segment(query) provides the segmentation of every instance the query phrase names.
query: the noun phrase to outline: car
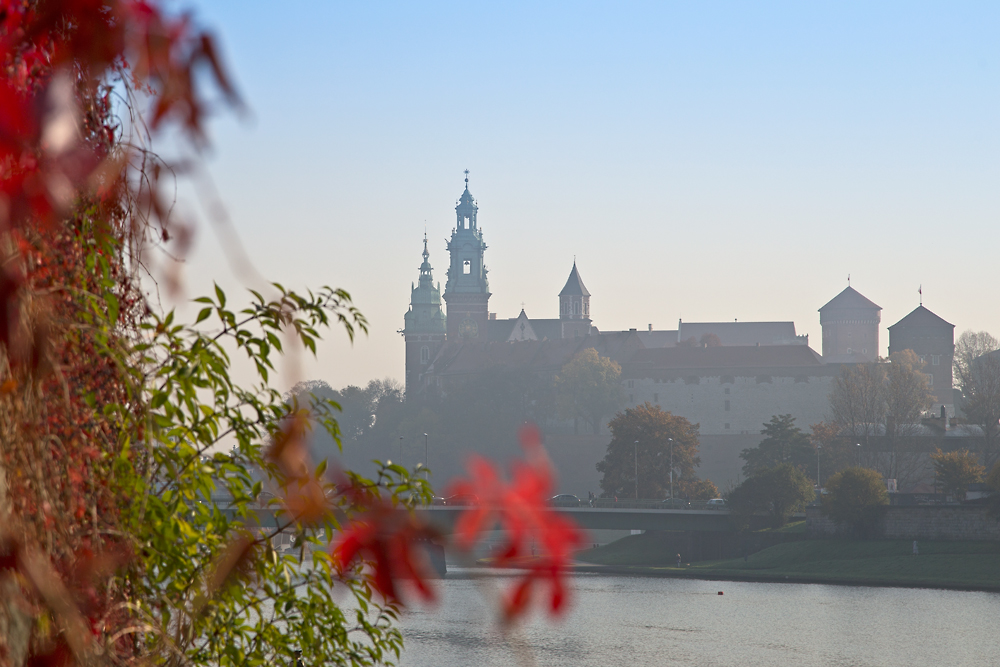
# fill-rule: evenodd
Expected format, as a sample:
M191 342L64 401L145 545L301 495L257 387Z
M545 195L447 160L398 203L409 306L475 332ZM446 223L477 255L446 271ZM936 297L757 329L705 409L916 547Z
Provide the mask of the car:
M443 499L443 504L446 506L475 506L480 504L480 499L475 494L457 494Z
M578 507L582 504L580 498L571 494L559 494L549 499L549 504L556 507Z
M667 498L661 503L665 509L688 509L691 504L682 498Z
M432 496L431 505L434 506L441 506L446 505L445 498L437 496Z
M714 498L716 499L711 499L706 502L706 509L715 510L722 510L727 509L726 503L725 499L719 498Z

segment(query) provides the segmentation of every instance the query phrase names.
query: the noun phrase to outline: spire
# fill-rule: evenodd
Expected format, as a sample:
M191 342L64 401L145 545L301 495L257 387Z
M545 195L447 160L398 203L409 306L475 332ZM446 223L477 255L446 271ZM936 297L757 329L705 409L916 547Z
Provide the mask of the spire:
M584 285L580 276L574 259L572 270L564 287L558 296L564 296L573 295L590 297L590 293Z
M422 285L426 281L429 285L432 281L432 268L429 261L428 239L426 229L423 240L424 246L422 254L423 261L420 267L420 281Z
M457 229L465 229L476 230L476 216L478 208L473 197L470 192L468 184L469 180L468 176L469 170L464 170L465 176L465 188L456 207L457 221Z

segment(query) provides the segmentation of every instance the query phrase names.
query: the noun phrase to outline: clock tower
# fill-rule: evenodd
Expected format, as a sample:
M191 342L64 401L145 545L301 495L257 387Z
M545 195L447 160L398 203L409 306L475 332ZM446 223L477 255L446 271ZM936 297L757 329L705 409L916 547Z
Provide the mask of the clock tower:
M468 170L465 170L465 189L456 207L457 222L447 246L450 256L450 264L447 274L447 282L443 297L447 304L447 340L463 342L485 342L487 338L488 304L490 294L484 258L484 252L487 247L483 240L482 232L477 223L477 206L468 188Z

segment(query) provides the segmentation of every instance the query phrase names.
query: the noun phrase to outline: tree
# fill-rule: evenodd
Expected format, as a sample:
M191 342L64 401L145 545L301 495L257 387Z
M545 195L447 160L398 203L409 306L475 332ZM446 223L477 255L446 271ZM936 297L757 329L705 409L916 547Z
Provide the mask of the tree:
M954 451L945 453L938 449L931 457L933 461L936 478L941 485L943 493L963 498L970 484L979 483L983 481L986 470L978 461L978 457L966 450Z
M0 495L0 662L6 665L179 666L294 664L372 665L398 659L403 636L393 624L399 612L398 582L404 577L426 596L431 595L416 543L439 535L408 511L431 497L429 485L400 466L380 465L374 479L312 463L305 438L317 424L339 439L332 401L311 394L307 404L288 401L269 383L286 349L315 352L320 334L338 322L351 338L368 327L346 291L326 287L302 294L272 283L234 308L221 288L194 301L202 306L193 323L182 323L149 297L149 274L176 288L176 276L155 267L156 249L182 255L191 231L171 218L173 175L187 171L205 140L206 81L213 81L224 98L237 101L210 34L199 29L191 15L170 16L154 0L26 1L5 4L0 16L0 47L5 65L0 81ZM536 581L552 584L551 610L564 605L563 570L580 537L569 521L546 508L552 477L536 437L524 442L530 456L511 485L479 466L473 478L488 486L511 541L502 551L507 559L527 556L523 532L541 536L539 565L505 602L508 618L523 609ZM186 139L165 153L186 155L184 165L167 163L150 148L154 135ZM485 528L475 514L461 525L462 546L471 547ZM294 553L278 553L271 540L288 529L301 547ZM234 382L234 358L244 360L254 379L248 387ZM258 525L260 505L267 505L276 526ZM513 522L507 506L522 510Z
M612 434L604 459L597 464L597 471L603 474L600 483L603 497L636 498L636 466L638 470L639 498L664 498L669 492L671 448L673 455L675 496L681 488L679 482L684 478L699 495L707 489L694 486L695 468L701 463L698 455L698 427L682 417L674 415L648 403L618 413L608 424Z
M821 422L810 426L810 439L819 456L819 478L816 482L822 485L824 481L837 472L851 466L856 461L857 451L851 451L857 447L849 437L841 437L839 426L832 422Z
M771 468L786 463L805 469L815 462L815 453L807 435L794 425L795 419L789 414L772 417L760 432L765 437L757 447L744 449L740 456L746 463L743 468L743 474L749 477L762 470Z
M838 427L842 436L852 441L853 446L861 445L857 454L862 464L879 470L884 477L904 480L918 473L920 462L919 455L911 450L910 439L915 434L923 411L929 406L931 398L927 390L927 377L919 371L923 364L910 349L894 353L889 359L874 363L845 366L836 379L830 398L833 421Z
M832 476L826 483L827 495L822 497L823 511L837 523L849 525L859 537L866 538L875 536L882 509L889 502L887 490L882 478L876 470L855 467L846 469Z
M603 417L614 412L625 402L621 385L621 367L611 359L600 356L594 348L586 348L563 367L555 380L557 408L561 416L566 419L580 419L590 426L592 433L600 433Z
M901 486L906 486L914 478L922 474L925 461L920 452L914 451L913 439L919 431L921 417L930 405L933 399L929 392L928 378L921 370L925 364L911 349L893 352L885 366L886 374L886 412L884 422L885 444L884 448L889 457L878 461L880 471L886 479L896 479Z
M1000 342L987 332L966 331L961 334L956 342L954 360L954 373L955 381L963 396L963 411L971 423L978 425L982 429L984 461L988 467L994 465L1000 457L1000 351Z
M871 455L871 438L878 434L886 413L885 384L885 372L882 364L871 364L844 365L836 379L830 397L831 409L833 420L848 437L861 444L866 460L875 458Z
M770 518L771 526L777 528L783 526L794 512L799 511L805 504L814 500L816 495L811 481L800 470L787 463L772 467L758 469L738 486L729 493L727 500L734 520L742 529L747 526L752 515L758 513L766 513Z

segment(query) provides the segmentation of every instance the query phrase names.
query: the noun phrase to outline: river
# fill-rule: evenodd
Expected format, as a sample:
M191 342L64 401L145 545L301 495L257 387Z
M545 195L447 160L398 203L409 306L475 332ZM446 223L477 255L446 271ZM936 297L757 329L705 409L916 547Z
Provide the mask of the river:
M594 667L678 665L696 667L724 666L743 667L780 665L874 667L889 665L933 665L993 667L1000 663L1000 594L919 589L855 587L806 584L771 584L582 574L574 576L574 604L563 620L554 622L537 614L517 632L539 666ZM441 600L435 608L411 607L400 620L406 644L400 664L404 667L485 667L519 665L508 639L498 629L480 591L484 585L509 585L510 578L490 576L485 584L469 570L453 570L440 584Z

